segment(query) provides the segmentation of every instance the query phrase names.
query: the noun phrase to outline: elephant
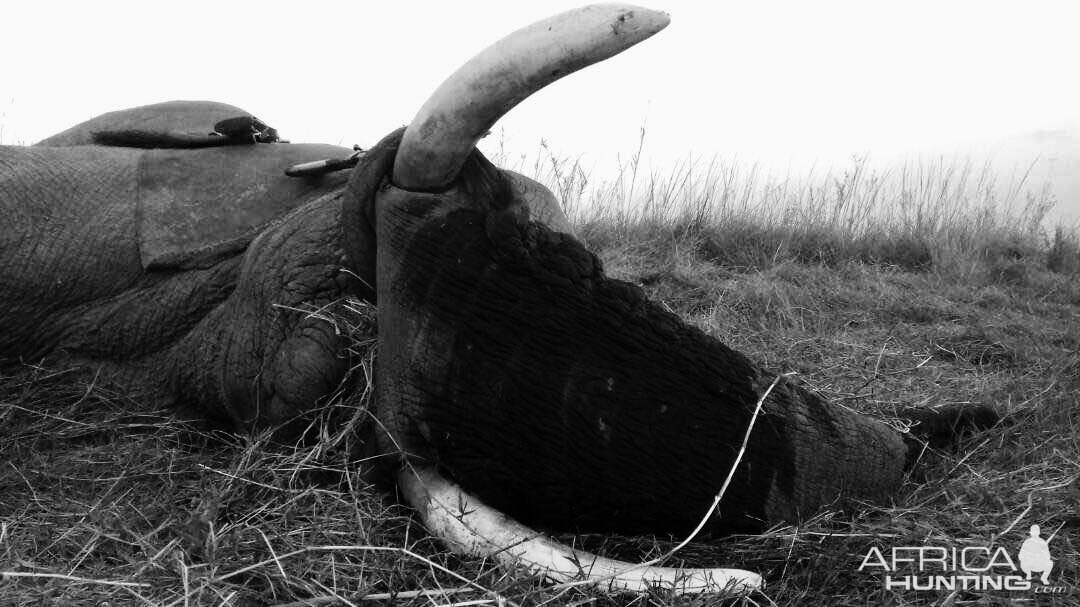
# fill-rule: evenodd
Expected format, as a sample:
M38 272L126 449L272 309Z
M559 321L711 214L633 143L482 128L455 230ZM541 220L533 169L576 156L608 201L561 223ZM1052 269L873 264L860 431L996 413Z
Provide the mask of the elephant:
M780 521L795 521L838 499L885 501L896 491L922 443L883 422L829 402L785 377L769 372L649 299L634 285L606 276L599 260L577 240L555 197L537 182L494 166L476 148L477 141L509 109L556 79L610 57L665 28L667 14L633 6L595 5L569 11L515 32L474 57L437 88L412 121L356 157L351 169L285 177L285 168L353 154L343 147L279 142L266 125L236 107L208 102L173 102L106 114L29 147L0 147L0 207L7 223L0 239L0 356L13 360L51 359L90 368L126 390L243 430L273 427L296 432L298 420L340 388L349 368L348 341L318 310L350 314L341 304L348 297L376 305L375 437L386 471L432 531L457 549L543 570L554 579L587 578L628 590L664 583L680 591L747 590L763 583L759 575L740 569L676 569L619 563L565 547L525 526L625 533L687 533L703 521L707 533L753 532ZM711 508L722 481L727 490L714 513Z

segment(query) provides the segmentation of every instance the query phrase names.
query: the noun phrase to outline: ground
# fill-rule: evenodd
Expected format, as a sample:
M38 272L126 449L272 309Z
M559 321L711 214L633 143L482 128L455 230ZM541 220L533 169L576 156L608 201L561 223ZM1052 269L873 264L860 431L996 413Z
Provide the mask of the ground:
M668 563L742 567L765 575L766 590L742 599L674 599L660 590L645 597L545 586L535 578L447 554L394 498L363 482L354 444L357 428L367 423L364 398L355 398L327 412L320 442L302 446L273 444L268 438L215 433L146 407L69 370L29 363L9 366L0 381L0 604L65 605L478 605L915 605L1010 604L1013 599L1060 605L1080 605L1080 286L1080 247L1069 232L992 238L957 249L915 229L902 238L864 229L857 235L738 222L705 222L686 214L668 218L578 218L579 231L613 275L635 283L691 322L776 371L797 373L801 382L839 404L890 419L899 406L989 403L1006 415L1004 424L970 437L954 450L930 450L892 502L841 512L829 508L798 525L779 527L759 536L696 540ZM860 567L873 547L890 556L892 547L1003 547L1014 558L1032 523L1040 524L1056 561L1052 582L1067 593L885 589L881 567ZM614 556L638 558L659 555L682 538L563 537Z

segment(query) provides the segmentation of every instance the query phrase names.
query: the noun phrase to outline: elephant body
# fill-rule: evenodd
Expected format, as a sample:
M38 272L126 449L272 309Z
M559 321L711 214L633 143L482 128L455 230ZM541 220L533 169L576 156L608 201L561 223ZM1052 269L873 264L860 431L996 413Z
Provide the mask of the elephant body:
M30 147L0 145L0 209L10 223L0 242L0 259L12 260L0 267L0 319L9 330L0 335L0 357L32 361L48 355L57 362L90 366L146 398L246 428L274 426L303 415L340 383L349 365L347 338L308 313L318 310L350 315L345 297L374 301L374 244L369 230L343 230L342 213L351 213L361 222L359 209L343 210L348 173L340 172L304 178L285 177L284 168L303 162L350 155L350 149L320 144L251 144L192 149L173 148L180 135L208 132L215 121L249 115L231 105L209 102L169 102L105 114ZM522 176L510 174L542 216L566 231L570 226L554 198L538 192L539 185ZM157 150L93 144L104 133L138 133L141 142L159 139L165 147Z
M312 327L302 310L331 304L347 294L368 295L345 259L339 219L345 175L328 175L309 185L280 175L285 164L342 153L332 146L258 145L197 150L137 150L104 146L0 148L0 209L12 221L0 249L0 257L11 261L0 268L0 314L7 329L0 338L0 355L32 361L48 354L59 361L96 366L139 391L219 418L228 416L241 425L276 424L301 411L344 372L340 340ZM285 364L319 371L287 380L273 370ZM258 421L232 395L250 403L253 388L265 410ZM258 299L282 306L268 310L249 307ZM155 189L168 188L174 197L156 195ZM203 191L217 188L216 198ZM270 194L285 189L290 196Z
M322 145L258 144L200 149L142 149L93 145L0 147L0 205L12 223L1 248L0 295L1 322L11 329L0 336L0 355L29 361L48 355L59 362L92 367L137 394L243 428L274 426L300 417L336 390L349 368L348 339L314 310L349 315L344 298L379 299L383 331L397 330L396 314L423 299L425 309L403 324L410 332L383 341L406 345L407 359L392 351L385 364L397 370L380 390L379 415L429 457L439 460L462 484L527 521L597 530L685 532L712 500L718 482L731 466L756 400L773 379L743 357L652 303L634 286L606 278L597 259L570 236L529 219L528 201L514 189L520 178L479 161L463 177L473 188L465 198L501 211L463 210L415 225L416 217L406 212L410 246L387 256L402 263L378 276L373 229L364 227L397 145L391 136L355 171L300 179L285 177L281 170L290 164L349 154L350 150ZM841 494L831 477L841 471L848 492L870 499L887 497L900 480L906 448L898 435L879 422L830 407L818 397L783 380L771 393L748 447L747 464L737 476L715 530L753 530L771 521L792 520ZM430 194L403 206L435 206L442 195ZM422 399L406 399L423 385Z
M730 469L734 478L708 528L713 532L750 531L797 519L841 498L886 501L900 485L915 444L879 420L840 407L764 369L646 298L639 287L606 277L598 259L576 240L552 192L526 177L498 169L475 150L475 143L506 110L553 80L612 55L664 28L668 16L636 7L600 5L571 11L517 32L484 51L438 88L408 128L394 132L361 156L352 170L290 178L281 173L289 165L351 154L341 147L277 143L264 124L231 106L206 102L175 102L106 114L29 148L0 146L0 211L8 222L0 242L0 357L35 361L42 357L93 368L124 389L245 428L292 425L338 390L349 369L349 337L327 318L340 315L376 334L375 412L381 431L368 441L396 457L382 458L432 527L446 530L470 517L467 495L453 500L460 511L433 522L432 495L412 481L444 474L514 516L560 528L629 532L686 533L704 516ZM343 303L350 298L377 304L377 327ZM509 558L496 541L482 541L491 555Z

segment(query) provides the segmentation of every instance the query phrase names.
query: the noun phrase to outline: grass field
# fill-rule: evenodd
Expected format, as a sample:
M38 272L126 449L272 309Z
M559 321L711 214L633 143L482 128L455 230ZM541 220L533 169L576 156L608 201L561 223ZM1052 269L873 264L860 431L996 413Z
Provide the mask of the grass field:
M0 382L0 604L61 605L712 605L911 605L1080 604L1080 241L1074 229L1048 227L1045 217L1051 202L1014 184L998 184L969 163L931 163L877 174L858 161L843 174L784 183L721 164L679 166L663 177L639 174L636 154L616 182L592 185L572 162L547 159L524 168L552 185L567 204L581 236L605 263L608 273L636 284L692 323L776 371L797 373L803 383L843 406L888 418L902 405L993 404L1008 421L947 452L927 451L916 473L889 504L865 505L852 512L823 511L810 520L755 536L696 540L669 563L751 568L767 579L766 591L740 599L615 595L590 590L546 587L535 578L447 554L394 498L363 482L355 446L366 424L366 394L334 403L317 446L275 446L264 438L211 433L147 407L69 370L25 365L7 369ZM899 546L1004 546L1013 557L1032 523L1041 524L1057 563L1052 580L1072 594L1045 597L1030 592L886 590L881 571L857 571L869 549ZM624 559L657 556L683 538L562 537Z

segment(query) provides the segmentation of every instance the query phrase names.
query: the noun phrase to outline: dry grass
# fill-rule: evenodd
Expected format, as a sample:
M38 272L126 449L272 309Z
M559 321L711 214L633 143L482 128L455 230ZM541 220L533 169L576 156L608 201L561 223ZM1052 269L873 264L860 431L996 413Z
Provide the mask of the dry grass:
M1046 184L1029 181L1030 167L1006 178L987 161L961 156L914 159L900 166L876 167L866 159L854 158L846 169L777 175L735 161L690 159L661 174L643 174L641 158L645 147L645 132L642 128L638 149L612 172L614 179L592 180L576 159L554 157L544 143L532 157L512 157L501 147L493 154L498 164L530 175L549 186L560 197L569 215L593 246L602 248L649 239L669 241L676 239L699 249L700 256L725 266L759 269L787 261L835 266L852 260L913 270L933 270L967 280L972 273L991 271L986 262L1003 266L1019 259L1056 270L1074 268L1080 261L1076 227L1061 226L1051 239L1045 227L1056 204Z
M354 444L367 417L368 394L326 408L315 423L320 440L310 445L277 445L264 436L249 437L215 432L139 406L100 387L72 380L69 373L27 367L1 379L5 436L0 473L0 552L0 604L97 604L194 605L339 604L396 599L396 604L430 604L427 595L445 601L486 596L488 589L529 584L479 563L463 563L443 551L394 501L365 480L372 464L356 455L363 450Z
M766 592L728 603L755 605L924 605L1003 604L1032 594L886 591L878 574L856 572L869 547L1003 545L1014 554L1031 522L1057 532L1050 547L1059 564L1053 578L1075 589L1071 596L1040 600L1040 604L1080 605L1080 296L1078 239L1072 230L1044 233L1045 200L1008 210L1000 202L1009 196L981 186L982 198L969 198L959 168L899 172L904 189L860 169L834 181L780 187L719 167L678 169L664 179L632 175L637 160L618 185L592 193L565 162L553 186L571 203L583 236L602 257L610 273L635 283L691 322L777 371L799 373L803 382L840 404L889 418L899 406L971 402L995 404L1012 422L971 438L955 452L927 452L919 472L889 503L842 512L826 509L801 525L779 527L761 535L696 541L676 555L687 564L739 566L765 574ZM724 602L714 597L676 600L663 594L611 596L598 591L546 589L537 579L447 554L392 498L371 486L360 440L369 432L367 394L338 400L319 415L314 444L281 445L262 438L219 433L147 408L72 371L21 365L0 377L0 570L17 574L0 579L0 604L92 605L438 605L461 604L580 605L709 605ZM661 555L681 539L584 536L564 538L614 556L637 559Z

